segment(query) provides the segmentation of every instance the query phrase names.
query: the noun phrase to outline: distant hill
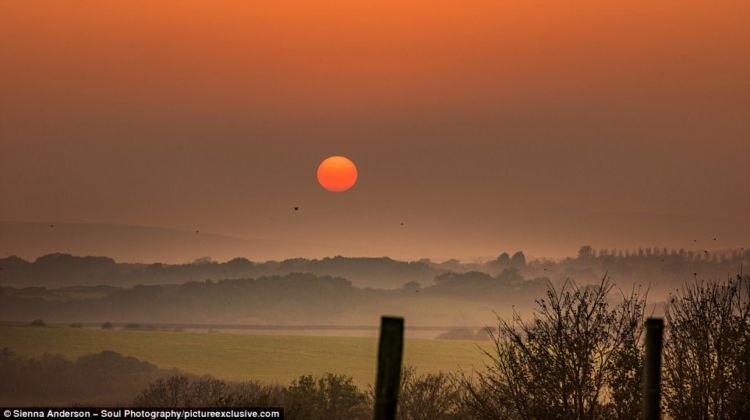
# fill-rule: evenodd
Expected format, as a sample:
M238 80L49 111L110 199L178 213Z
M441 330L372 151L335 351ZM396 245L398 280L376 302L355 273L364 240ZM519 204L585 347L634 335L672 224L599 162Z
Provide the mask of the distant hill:
M19 287L66 287L84 285L108 285L124 287L138 285L171 284L195 281L231 279L295 273L307 273L345 277L358 287L399 288L408 282L431 283L435 277L445 271L437 265L427 262L404 262L385 257L380 258L358 257L351 258L338 256L333 258L313 259L298 258L281 261L254 262L244 258L235 258L226 262L217 262L205 259L185 264L165 264L119 263L110 257L76 256L65 253L56 253L42 256L32 261L13 256L0 258L0 284Z
M0 257L16 255L28 260L32 260L42 255L53 253L67 253L79 255L106 255L119 261L142 262L182 263L206 256L216 259L226 260L240 256L261 260L268 259L275 255L300 255L299 250L309 248L309 243L305 245L274 240L249 239L210 233L198 230L185 230L155 227L109 224L55 223L40 223L0 221Z

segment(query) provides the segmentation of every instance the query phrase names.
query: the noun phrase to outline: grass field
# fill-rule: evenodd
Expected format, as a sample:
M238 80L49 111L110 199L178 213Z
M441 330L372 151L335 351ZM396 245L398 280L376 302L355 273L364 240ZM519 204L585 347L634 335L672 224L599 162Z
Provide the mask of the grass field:
M58 354L71 358L106 350L110 350L153 363L162 368L176 368L188 373L209 374L226 380L259 380L271 383L287 383L303 374L340 373L351 375L360 387L374 383L377 346L377 339L368 337L338 337L290 336L153 331L107 330L92 328L0 326L0 347L7 347L19 354L36 357L45 353ZM473 367L482 368L485 360L478 346L487 346L487 343L455 340L405 339L405 363L416 367L419 372L454 371L461 369L469 373Z

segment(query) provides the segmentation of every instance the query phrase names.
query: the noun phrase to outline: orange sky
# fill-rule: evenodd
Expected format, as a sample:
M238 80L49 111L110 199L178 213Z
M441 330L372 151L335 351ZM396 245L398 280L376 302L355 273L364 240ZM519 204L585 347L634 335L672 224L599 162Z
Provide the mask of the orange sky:
M0 220L101 222L202 229L244 237L319 238L329 245L314 252L408 256L490 255L499 249L525 248L536 254L571 254L583 241L602 246L651 245L677 246L690 237L720 231L729 245L738 246L749 236L750 192L747 187L750 134L750 3L743 1L383 1L369 4L349 1L5 1L0 4ZM315 169L320 160L333 153L351 156L360 168L360 184L347 195L331 198L315 184ZM285 219L287 207L303 206L306 219ZM409 233L388 228L408 220Z
M74 104L80 106L141 104L145 111L193 110L212 106L296 113L314 105L319 111L355 107L359 110L392 113L415 107L435 107L442 103L478 107L503 101L527 107L539 100L601 99L616 94L620 100L668 100L680 97L688 85L693 95L721 96L735 106L740 98L730 98L738 88L748 89L747 78L740 77L747 69L747 2L723 1L716 5L709 1L549 2L495 1L378 2L369 6L347 1L254 2L240 1L169 1L126 1L3 2L3 42L4 76L16 81L5 87L18 106L38 106L37 98L53 106Z

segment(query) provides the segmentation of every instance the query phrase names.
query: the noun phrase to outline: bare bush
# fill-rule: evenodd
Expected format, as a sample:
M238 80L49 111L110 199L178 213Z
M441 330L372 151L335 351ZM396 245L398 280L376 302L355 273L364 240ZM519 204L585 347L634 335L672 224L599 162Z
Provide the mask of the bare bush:
M750 418L750 317L750 277L739 277L725 282L698 282L684 287L682 293L670 299L666 313L668 337L665 341L664 362L664 393L666 410L673 418L704 419Z
M135 399L134 405L138 406L160 408L209 407L251 407L255 406L272 407L281 407L283 399L283 390L280 386L266 385L254 381L238 382L226 382L209 376L194 378L184 375L176 375L165 378L161 378L154 382Z
M398 420L447 420L464 418L460 412L459 397L461 390L460 385L453 376L442 372L418 375L414 367L406 367L402 370L397 413Z
M508 418L591 419L606 416L617 418L634 418L638 415L640 397L639 386L642 362L641 336L645 299L635 291L623 296L620 303L612 306L607 299L613 287L606 276L598 286L579 287L569 280L559 290L549 287L545 298L536 300L538 307L531 320L525 321L516 313L510 322L500 319L498 332L490 334L495 348L485 352L489 360L486 371L475 372L475 378L464 377L462 383L466 390L463 402L475 418L484 419Z
M358 390L350 376L327 374L321 377L303 376L286 387L262 384L258 382L227 382L210 377L194 378L183 375L178 375L162 378L154 382L135 399L134 406L167 408L192 407L284 407L286 419L306 419L310 420L323 419L361 419L368 418L371 412L367 394Z
M329 373L321 377L303 376L293 382L285 391L284 400L285 417L290 419L321 420L369 419L371 415L371 408L367 394L359 390L354 384L351 377Z
M277 385L271 385L263 384L257 381L245 381L237 383L231 383L228 388L225 398L225 405L232 407L282 407L284 399L284 387Z
M176 375L165 378L161 378L149 385L147 389L137 396L134 402L135 406L145 407L162 408L190 407L193 399L193 392L190 378L183 375Z

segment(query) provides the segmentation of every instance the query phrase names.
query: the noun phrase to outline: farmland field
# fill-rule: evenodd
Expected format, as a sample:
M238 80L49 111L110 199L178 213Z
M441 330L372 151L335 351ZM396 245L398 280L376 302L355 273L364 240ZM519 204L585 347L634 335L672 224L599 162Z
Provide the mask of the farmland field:
M352 375L358 386L366 386L374 382L377 345L377 339L372 337L357 337L266 335L158 331L106 330L94 328L0 326L0 347L6 347L21 355L39 356L45 353L60 354L69 358L109 350L150 362L162 368L176 368L188 373L207 374L226 380L258 380L270 383L287 383L303 374L319 374L328 372ZM488 343L456 340L406 339L405 343L405 363L416 367L419 372L454 371L462 369L468 373L474 367L481 368L485 362L479 347Z

